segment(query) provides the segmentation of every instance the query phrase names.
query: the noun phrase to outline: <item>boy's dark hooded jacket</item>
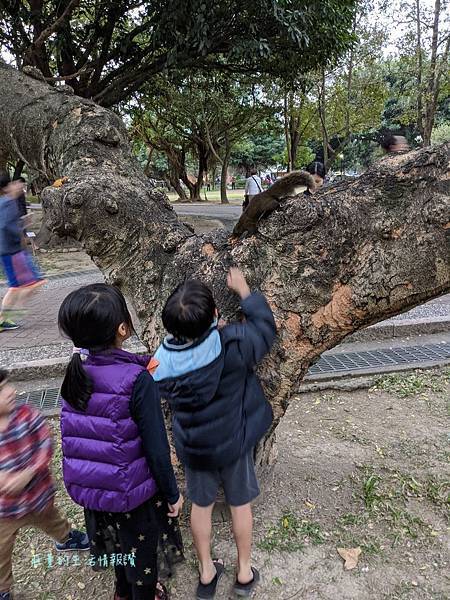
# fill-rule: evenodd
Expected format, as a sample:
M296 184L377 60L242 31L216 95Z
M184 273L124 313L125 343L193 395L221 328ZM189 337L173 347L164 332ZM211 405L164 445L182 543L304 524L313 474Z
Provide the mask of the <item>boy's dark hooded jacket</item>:
M242 455L252 449L268 430L272 421L272 409L265 397L254 368L270 350L276 336L275 322L270 308L262 294L254 293L240 303L247 320L243 323L234 323L226 326L220 331L214 326L200 339L190 343L182 344L173 339L166 339L154 356L161 363L154 376L159 385L162 397L168 399L173 415L173 431L176 450L181 462L193 469L204 470L218 469L233 463Z

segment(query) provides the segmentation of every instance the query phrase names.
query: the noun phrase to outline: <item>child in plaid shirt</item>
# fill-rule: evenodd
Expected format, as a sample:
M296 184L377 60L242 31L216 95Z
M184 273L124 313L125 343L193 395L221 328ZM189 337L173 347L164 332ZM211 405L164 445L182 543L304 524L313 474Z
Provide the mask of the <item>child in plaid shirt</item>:
M10 600L12 596L10 590L13 582L12 571L12 556L15 539L20 529L27 526L37 527L56 540L56 551L89 550L89 541L84 533L71 529L70 523L60 514L54 505L55 490L49 469L52 453L51 433L41 414L29 405L17 406L15 388L9 383L7 371L0 369L0 553L0 600Z

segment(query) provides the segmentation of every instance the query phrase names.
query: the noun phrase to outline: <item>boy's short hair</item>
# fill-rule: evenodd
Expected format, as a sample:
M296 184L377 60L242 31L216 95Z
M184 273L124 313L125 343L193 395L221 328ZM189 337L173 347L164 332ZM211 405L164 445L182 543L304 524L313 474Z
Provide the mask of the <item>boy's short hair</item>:
M197 280L187 280L183 284L179 285L169 297L163 309L162 318L165 329L177 339L186 340L192 340L200 338L210 327L214 320L216 309L215 302L211 291L208 286Z
M7 379L8 379L9 375L8 371L2 368L0 368L0 384L4 383Z

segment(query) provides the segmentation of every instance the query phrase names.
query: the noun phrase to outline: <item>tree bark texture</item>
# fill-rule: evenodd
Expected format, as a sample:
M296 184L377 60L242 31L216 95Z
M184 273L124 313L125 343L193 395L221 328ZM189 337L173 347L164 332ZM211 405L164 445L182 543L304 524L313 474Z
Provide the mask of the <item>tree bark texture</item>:
M226 288L226 272L232 264L242 268L251 286L264 292L275 314L279 332L278 344L259 370L278 423L307 368L322 354L354 331L401 312L450 290L450 248L449 165L450 145L436 146L407 154L386 157L358 178L323 189L311 196L300 195L280 202L280 208L260 223L256 235L233 243L224 229L197 236L178 220L165 195L152 189L132 155L125 128L118 116L90 101L65 94L12 69L0 65L0 138L12 155L20 156L30 167L54 179L66 176L70 180L60 188L47 187L42 194L47 221L53 231L78 238L110 283L118 284L132 300L144 327L143 338L152 350L163 334L160 317L163 304L175 285L187 277L199 277L213 288L221 314L229 319L237 317L238 301Z

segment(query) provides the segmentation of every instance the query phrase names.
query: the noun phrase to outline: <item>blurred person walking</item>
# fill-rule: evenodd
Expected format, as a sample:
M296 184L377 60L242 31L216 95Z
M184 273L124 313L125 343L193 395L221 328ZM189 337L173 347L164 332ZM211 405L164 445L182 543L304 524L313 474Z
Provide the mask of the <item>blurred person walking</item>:
M0 333L20 327L14 319L23 311L30 296L46 282L30 254L26 249L26 242L24 236L23 225L19 212L18 200L23 193L23 181L11 181L8 175L0 175L0 261L3 268L9 289L3 299L0 311Z

